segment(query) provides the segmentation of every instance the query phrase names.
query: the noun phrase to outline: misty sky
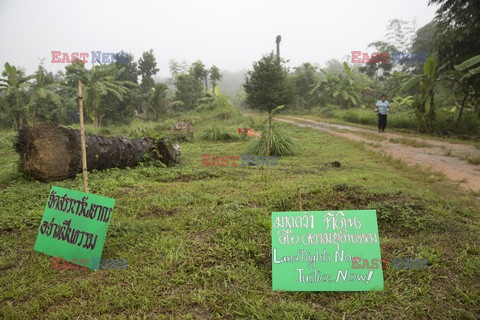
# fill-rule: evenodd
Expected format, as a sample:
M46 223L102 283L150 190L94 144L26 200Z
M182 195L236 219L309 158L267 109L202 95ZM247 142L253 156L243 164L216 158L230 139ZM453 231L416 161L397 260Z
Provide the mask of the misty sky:
M58 50L69 53L98 51L109 52L126 51L134 54L136 61L145 50L153 49L160 69L159 75L163 77L169 76L168 63L170 59L193 61L200 59L208 66L215 64L221 69L233 71L251 68L252 62L275 48L275 36L282 35L281 56L290 60L289 66L297 66L304 62L323 63L334 58L341 60L353 50L374 52L366 46L371 42L384 39L388 20L397 18L407 20L416 19L418 28L433 20L436 8L428 5L428 0L374 0L353 1L349 0L317 1L300 0L294 1L278 0L274 1L246 0L236 1L204 0L146 1L142 0L130 1L118 0L114 1L0 0L0 65L2 70L5 62L24 67L27 73L34 73L41 58L45 58L45 67L53 72L64 68L64 64L51 63L51 51Z

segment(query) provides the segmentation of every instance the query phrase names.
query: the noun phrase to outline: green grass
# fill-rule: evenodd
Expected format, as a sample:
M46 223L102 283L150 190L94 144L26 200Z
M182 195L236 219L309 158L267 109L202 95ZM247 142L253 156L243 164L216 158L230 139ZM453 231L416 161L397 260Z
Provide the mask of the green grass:
M359 132L355 132L355 134L363 137L369 140L380 141L382 141L386 139L386 138L378 134L369 132L357 131Z
M463 154L457 155L453 154L453 153L451 149L448 149L445 153L444 155L447 156L457 157L461 160L467 161L469 163L475 165L480 165L480 156L476 155L468 154Z
M213 124L202 131L200 135L200 139L205 141L220 142L227 142L236 141L240 140L240 136L235 131L233 128L229 128L221 127L215 124Z
M472 164L476 165L480 165L480 156L470 156L467 161Z
M82 191L82 177L53 183L28 182L17 170L18 155L8 146L0 149L0 316L5 319L138 318L159 319L367 319L476 319L480 303L480 262L478 201L474 195L447 184L439 176L378 154L357 143L306 128L286 126L289 135L302 143L296 156L280 157L278 166L269 168L267 181L263 169L255 167L201 167L201 154L238 155L247 150L248 140L227 143L203 141L182 144L182 163L174 168L164 168L146 164L125 170L113 169L89 174L91 192L117 199L103 253L103 258L128 259L128 270L50 270L50 256L32 251L51 184ZM271 290L271 251L270 212L297 210L297 188L301 189L304 210L377 209L382 257L427 258L430 266L427 270L384 270L385 290L381 292L275 292ZM195 124L195 132L201 132L211 124L198 119ZM110 133L128 135L128 127L111 127ZM223 125L240 126L246 119L230 118ZM341 168L330 166L333 161L341 162Z
M390 141L394 143L398 143L408 145L417 148L423 148L430 147L430 145L422 141L414 140L416 139L402 138L391 138Z
M480 156L476 155L466 154L464 154L460 156L461 161L462 160L465 160L471 164L476 165L480 165Z

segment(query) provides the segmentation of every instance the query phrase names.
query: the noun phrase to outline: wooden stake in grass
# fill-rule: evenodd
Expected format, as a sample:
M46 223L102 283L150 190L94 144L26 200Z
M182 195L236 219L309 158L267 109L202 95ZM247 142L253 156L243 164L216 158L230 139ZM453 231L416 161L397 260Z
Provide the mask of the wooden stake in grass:
M89 193L88 184L87 160L86 150L85 137L85 132L83 112L83 105L82 88L82 84L81 80L78 80L78 102L79 108L80 130L80 140L81 144L82 162L82 171L83 175L84 189L85 193Z

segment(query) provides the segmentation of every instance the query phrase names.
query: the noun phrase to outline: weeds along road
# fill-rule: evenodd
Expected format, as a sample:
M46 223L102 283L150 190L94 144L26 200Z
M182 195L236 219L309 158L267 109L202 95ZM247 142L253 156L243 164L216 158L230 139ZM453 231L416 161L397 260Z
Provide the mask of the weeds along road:
M444 174L447 178L465 188L476 192L480 192L480 165L475 165L468 162L467 159L480 159L480 151L476 146L457 143L446 142L432 139L417 137L413 137L391 133L379 133L375 130L371 130L344 125L330 123L293 116L281 116L274 118L279 121L326 132L333 135L364 143L369 148L376 151L390 156L396 159L400 159L410 165L418 165Z

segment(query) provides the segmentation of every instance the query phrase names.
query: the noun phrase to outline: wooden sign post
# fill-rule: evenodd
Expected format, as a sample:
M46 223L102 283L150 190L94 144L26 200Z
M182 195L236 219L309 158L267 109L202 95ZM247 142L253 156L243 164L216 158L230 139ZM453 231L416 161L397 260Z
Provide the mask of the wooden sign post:
M85 132L83 112L83 103L82 88L82 84L81 80L78 80L78 102L79 108L80 130L80 136L82 155L82 168L84 187L84 192L87 193L89 192L88 185L87 158L86 155Z

